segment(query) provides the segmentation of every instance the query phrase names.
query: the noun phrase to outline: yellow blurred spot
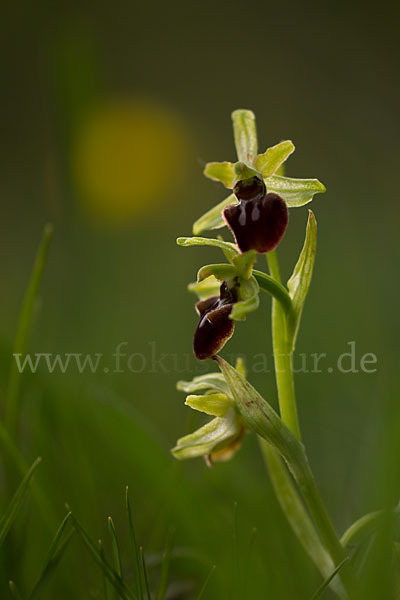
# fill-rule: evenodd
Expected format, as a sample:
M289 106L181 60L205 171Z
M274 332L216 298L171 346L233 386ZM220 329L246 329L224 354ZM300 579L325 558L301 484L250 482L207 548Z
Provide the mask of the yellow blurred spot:
M157 209L161 204L171 200L171 195L178 187L184 175L188 144L188 137L183 125L177 116L161 106L125 99L102 104L93 110L79 132L73 155L73 170L79 195L85 209L96 220L116 225L128 222Z

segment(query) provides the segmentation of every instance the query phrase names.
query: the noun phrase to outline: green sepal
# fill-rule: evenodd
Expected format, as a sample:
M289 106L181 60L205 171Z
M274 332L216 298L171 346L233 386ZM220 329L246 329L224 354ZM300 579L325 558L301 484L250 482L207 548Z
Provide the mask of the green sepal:
M208 393L210 394L198 395L188 395L186 399L185 404L194 409L212 416L220 417L224 417L226 413L234 404L233 400L224 393Z
M210 373L195 377L190 381L178 381L176 385L178 390L191 394L204 390L208 390L227 395L231 394L229 388L222 374L218 372L216 373Z
M224 162L210 162L206 164L203 174L210 179L223 183L226 188L231 189L233 188L233 180L235 176L234 164L230 162L226 161Z
M175 447L171 451L174 457L181 460L198 457L206 455L210 455L230 445L240 433L240 429L239 416L235 408L230 408L224 417L217 417L194 432L179 439Z
M212 275L220 281L226 281L227 279L234 278L237 274L236 267L233 265L224 263L222 264L212 264L204 266L198 271L197 277L197 281L200 282L206 278Z
M194 235L198 235L203 232L209 230L219 229L227 225L222 215L224 208L231 205L237 204L238 202L234 194L230 194L228 197L205 213L198 219L194 222L192 230Z
M301 316L305 301L311 282L316 253L317 233L317 223L313 213L310 209L306 230L306 234L304 244L298 260L291 276L287 284L289 294L292 300L292 308L288 315L287 322L287 332L290 345L294 348L295 343L299 327Z
M274 175L264 180L268 191L269 192L274 192L281 196L289 208L293 208L300 207L312 201L314 195L318 193L324 193L326 190L325 186L317 179L298 179L280 176L278 175Z
M250 279L246 280L239 278L239 287L238 292L240 299L233 306L230 315L230 319L241 321L245 320L248 313L253 312L259 307L259 286L255 278L251 277Z
M223 250L226 255L231 257L230 260L231 260L240 253L239 252L235 244L218 239L210 238L199 237L181 237L177 238L177 244L181 246L208 246L217 247Z
M294 151L295 147L291 140L287 140L268 148L264 153L257 156L254 162L255 167L260 171L264 178L268 178L275 174L280 167Z
M210 276L200 282L193 282L188 285L188 290L194 293L198 296L199 300L203 300L209 298L213 296L218 296L220 291L220 283L212 274Z
M255 262L257 258L257 252L254 250L250 250L242 254L238 254L237 256L233 257L232 262L236 268L239 276L244 279L249 279L252 273L253 267Z
M258 151L258 145L256 127L255 116L252 111L245 109L239 109L232 112L232 117L234 133L234 137L238 160L249 165L253 163Z

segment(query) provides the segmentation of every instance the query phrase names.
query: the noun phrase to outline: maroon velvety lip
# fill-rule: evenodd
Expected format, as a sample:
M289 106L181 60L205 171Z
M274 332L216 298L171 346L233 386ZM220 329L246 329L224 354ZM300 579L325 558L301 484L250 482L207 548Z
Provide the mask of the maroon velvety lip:
M274 193L269 193L262 196L257 194L254 198L247 200L240 200L239 204L226 207L222 213L236 240L236 242L241 252L245 252L249 250L255 250L260 253L265 253L271 251L279 244L285 233L288 222L288 210L285 202L280 196Z
M235 322L229 318L232 308L236 298L234 290L229 290L224 282L221 286L220 297L216 296L201 301L196 304L196 309L200 316L199 322L194 335L193 347L196 357L200 360L204 360L212 357L218 353L234 333Z

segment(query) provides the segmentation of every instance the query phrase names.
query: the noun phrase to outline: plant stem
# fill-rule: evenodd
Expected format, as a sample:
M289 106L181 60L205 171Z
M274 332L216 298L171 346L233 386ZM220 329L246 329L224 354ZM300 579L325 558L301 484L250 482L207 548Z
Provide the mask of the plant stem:
M292 348L288 345L287 334L287 324L286 315L280 303L274 298L272 302L272 329L274 360L279 403L282 420L297 438L301 439L295 394L292 357ZM292 472L322 541L336 566L346 558L346 553L338 537L319 492L306 456L305 451L302 457L298 456L294 462L297 466ZM276 251L267 254L267 258L271 276L279 283L281 283L280 271ZM353 586L353 575L349 564L344 564L341 573L342 580L348 592Z
M295 434L298 439L301 439L298 417L293 376L292 353L287 340L286 327L286 316L280 303L273 299L272 304L272 325L273 347L275 370L281 418L290 430ZM280 271L276 253L277 252L273 251L267 254L267 258L271 276L281 285L281 280Z

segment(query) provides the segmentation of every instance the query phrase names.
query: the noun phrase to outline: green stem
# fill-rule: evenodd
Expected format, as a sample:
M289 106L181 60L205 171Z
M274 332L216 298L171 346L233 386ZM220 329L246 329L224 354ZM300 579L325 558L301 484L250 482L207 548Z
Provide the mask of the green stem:
M292 353L287 340L287 326L285 313L281 305L277 300L273 299L272 304L272 326L273 348L275 367L275 371L281 417L284 422L297 438L301 439L295 394L292 359ZM267 254L267 258L271 276L281 285L281 280L280 271L276 253L277 252L273 251Z
M274 298L272 302L272 329L274 360L280 410L282 420L297 438L301 439L295 394L292 358L292 351L287 338L287 318L281 304ZM305 453L305 452L291 464L296 466L292 471L321 539L336 566L346 558L346 553L337 535L326 509L317 487ZM279 265L276 252L274 251L267 254L267 258L271 276L281 285L281 279ZM353 587L353 578L350 565L345 563L341 572L342 580L348 592Z
M272 277L263 272L253 269L252 273L259 285L261 289L262 289L269 294L279 301L281 305L285 312L289 313L292 309L292 302L289 294L286 288L277 281Z

